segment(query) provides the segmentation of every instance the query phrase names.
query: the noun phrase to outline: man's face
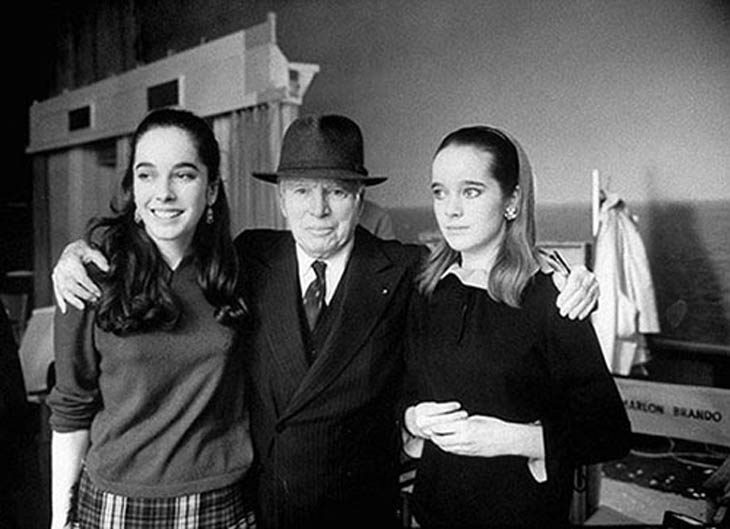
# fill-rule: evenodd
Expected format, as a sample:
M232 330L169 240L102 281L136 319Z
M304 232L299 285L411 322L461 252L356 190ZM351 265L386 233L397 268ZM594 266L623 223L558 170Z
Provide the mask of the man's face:
M324 259L336 253L351 240L358 222L362 204L362 188L358 183L332 179L308 179L282 178L279 182L279 190L280 208L297 243L310 257Z

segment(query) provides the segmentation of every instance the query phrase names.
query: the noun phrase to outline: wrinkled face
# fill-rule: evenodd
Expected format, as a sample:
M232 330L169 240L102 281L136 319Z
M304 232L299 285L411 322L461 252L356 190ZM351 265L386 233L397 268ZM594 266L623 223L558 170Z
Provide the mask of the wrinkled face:
M207 205L213 203L217 194L217 186L208 186L208 169L200 160L195 146L187 132L175 127L152 128L139 138L134 151L133 174L133 191L136 209L142 220L146 231L165 256L170 252L184 254L190 245L197 225Z
M279 196L281 210L297 243L311 258L328 258L346 245L352 238L359 219L362 202L362 192L357 184L331 179L306 179L284 178L279 182Z
M501 244L507 223L504 217L505 208L514 201L514 197L505 197L498 182L491 176L491 167L492 155L470 146L451 145L440 151L434 159L432 167L432 181L431 186L434 212L440 231L451 248L461 253L464 260L473 258L483 263L484 257L494 255Z

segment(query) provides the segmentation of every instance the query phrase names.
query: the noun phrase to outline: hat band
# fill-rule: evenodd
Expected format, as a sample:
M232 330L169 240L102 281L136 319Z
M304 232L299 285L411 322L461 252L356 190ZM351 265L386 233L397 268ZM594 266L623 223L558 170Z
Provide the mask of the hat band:
M298 172L321 171L342 171L355 173L364 176L368 176L368 171L362 166L355 165L345 166L322 165L310 164L304 165L280 165L278 171L279 173L286 172Z

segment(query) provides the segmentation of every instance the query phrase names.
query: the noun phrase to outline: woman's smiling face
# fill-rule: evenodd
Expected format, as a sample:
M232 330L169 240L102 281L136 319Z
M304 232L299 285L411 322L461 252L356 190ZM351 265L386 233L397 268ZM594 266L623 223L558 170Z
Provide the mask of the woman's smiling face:
M149 130L140 137L135 147L133 169L133 191L136 209L148 234L164 254L171 251L182 256L191 244L195 230L208 204L214 202L216 189L209 187L208 169L201 161L195 145L187 132L177 127L157 127Z

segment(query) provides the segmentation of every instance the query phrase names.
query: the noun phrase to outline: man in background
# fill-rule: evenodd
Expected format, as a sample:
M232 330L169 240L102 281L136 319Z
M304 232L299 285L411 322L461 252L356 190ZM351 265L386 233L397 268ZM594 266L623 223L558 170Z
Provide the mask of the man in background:
M359 220L360 225L377 237L387 240L391 240L396 239L392 218L388 211L370 199L364 198Z

